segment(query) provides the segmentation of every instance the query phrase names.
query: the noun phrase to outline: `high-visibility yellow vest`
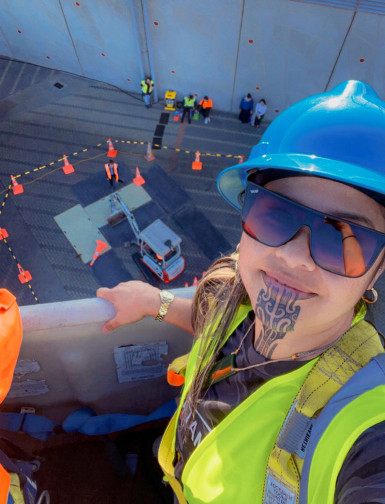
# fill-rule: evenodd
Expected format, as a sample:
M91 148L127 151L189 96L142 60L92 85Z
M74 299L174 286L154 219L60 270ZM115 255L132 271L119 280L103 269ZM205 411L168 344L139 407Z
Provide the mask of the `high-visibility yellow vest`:
M159 451L159 462L181 504L229 504L237 501L245 504L285 502L289 504L332 504L336 479L347 453L361 433L371 426L385 419L384 397L385 391L385 360L382 371L383 349L376 330L367 322L359 321L330 349L298 369L270 380L260 387L233 410L201 441L187 461L182 474L182 485L174 477L175 440L177 424L181 409L192 381L199 356L199 340L194 346L189 356L185 377L185 383L179 407L165 432ZM230 326L227 338L247 315L251 307L241 305ZM324 409L317 421L312 418L315 412ZM382 356L368 364L370 358L378 354ZM374 376L377 372L376 379L365 379L368 373ZM356 396L352 395L351 385L353 381ZM327 454L333 444L333 457ZM295 452L302 449L305 453L300 456Z
M149 84L144 80L142 80L141 83L142 92L145 94L151 94L152 91L154 86L154 83L151 79L151 83Z
M184 99L184 107L194 107L195 103L195 98L190 99L189 97L185 96Z

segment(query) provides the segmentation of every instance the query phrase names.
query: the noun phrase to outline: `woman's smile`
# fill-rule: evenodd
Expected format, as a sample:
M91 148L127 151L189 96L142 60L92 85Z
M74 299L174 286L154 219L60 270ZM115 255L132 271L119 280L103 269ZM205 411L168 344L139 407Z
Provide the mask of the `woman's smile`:
M305 285L296 279L285 275L281 273L269 272L262 271L262 277L267 287L270 284L275 284L279 288L284 288L291 291L297 295L297 300L303 300L310 299L318 295L315 293Z

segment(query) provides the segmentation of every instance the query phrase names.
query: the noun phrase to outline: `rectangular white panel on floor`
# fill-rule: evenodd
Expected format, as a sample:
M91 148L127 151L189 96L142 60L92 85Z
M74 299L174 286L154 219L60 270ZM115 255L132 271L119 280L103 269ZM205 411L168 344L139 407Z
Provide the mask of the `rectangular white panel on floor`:
M63 232L84 263L90 262L96 249L96 240L100 240L107 243L108 247L104 249L102 253L104 253L112 249L100 231L97 226L85 211L81 205L77 205L54 217L56 222Z

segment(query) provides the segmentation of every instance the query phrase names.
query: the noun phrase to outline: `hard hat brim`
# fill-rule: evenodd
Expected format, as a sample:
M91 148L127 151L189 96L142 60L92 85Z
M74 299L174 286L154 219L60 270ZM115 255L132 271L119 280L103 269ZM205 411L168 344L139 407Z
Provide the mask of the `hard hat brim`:
M248 176L254 172L261 172L261 179L263 179L262 171L269 171L269 180L293 176L315 176L329 179L349 185L370 196L381 204L385 206L385 195L379 192L380 187L385 188L385 170L383 175L353 164L319 157L313 155L291 154L273 154L250 158L246 162L232 166L222 171L217 177L217 188L222 197L237 210L241 212L242 204L239 196L245 191Z

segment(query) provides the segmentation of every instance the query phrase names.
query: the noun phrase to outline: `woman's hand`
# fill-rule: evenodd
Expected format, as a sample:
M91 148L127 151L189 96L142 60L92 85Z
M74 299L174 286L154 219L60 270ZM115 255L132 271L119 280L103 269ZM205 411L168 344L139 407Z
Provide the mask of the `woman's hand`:
M113 288L99 288L96 293L97 297L104 299L112 303L115 309L115 316L106 322L102 328L102 332L105 334L123 325L139 321L147 315L156 316L160 306L160 302L159 289L147 283L140 281L128 281L130 282L121 283Z

